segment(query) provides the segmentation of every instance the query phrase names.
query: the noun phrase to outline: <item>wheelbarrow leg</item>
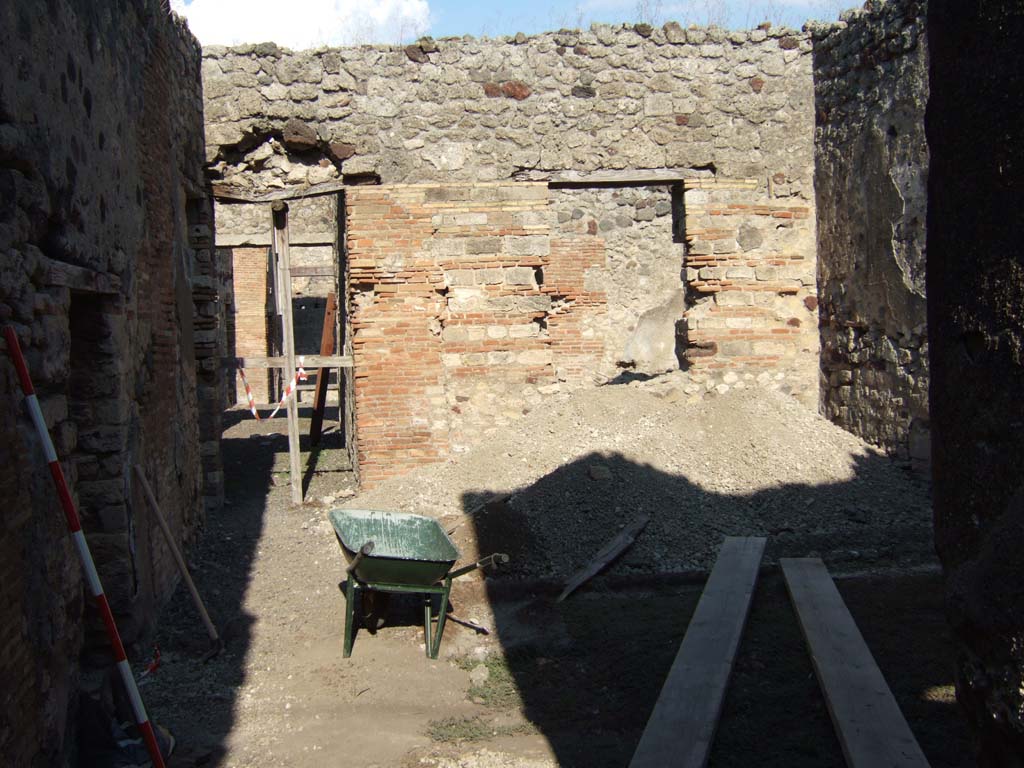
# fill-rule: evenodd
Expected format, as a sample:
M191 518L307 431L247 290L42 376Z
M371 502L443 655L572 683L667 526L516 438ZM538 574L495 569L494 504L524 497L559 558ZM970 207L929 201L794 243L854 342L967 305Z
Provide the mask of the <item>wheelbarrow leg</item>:
M355 580L351 573L349 574L346 584L346 609L345 614L344 647L343 654L345 658L350 657L352 648L355 616L355 601L356 597Z
M429 649L429 656L432 660L437 658L446 621L448 603L451 587L451 578L445 580L444 589L441 593L440 606L440 610L438 616L438 623L433 644Z
M431 595L427 593L424 605L424 631L426 655L431 658L431 649L432 645L431 640Z

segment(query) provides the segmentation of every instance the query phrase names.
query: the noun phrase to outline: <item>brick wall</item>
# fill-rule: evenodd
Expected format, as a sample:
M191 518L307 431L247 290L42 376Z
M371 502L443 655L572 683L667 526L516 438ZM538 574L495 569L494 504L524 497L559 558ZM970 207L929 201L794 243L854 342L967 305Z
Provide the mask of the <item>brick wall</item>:
M438 461L522 413L531 388L554 381L550 344L537 321L550 311L551 297L540 289L537 273L550 253L546 184L455 186L404 185L353 189L347 194L346 209L349 280L355 364L356 430L362 481L368 484L420 464Z
M231 248L234 307L233 305L234 355L238 357L263 357L270 353L270 339L274 338L271 323L273 316L272 297L268 290L269 268L268 250L264 247L246 248ZM267 369L254 368L246 371L246 377L257 403L269 403L274 397L271 388L271 372ZM240 379L236 382L238 403L246 403L244 388Z
M806 400L816 400L817 376L813 231L809 208L771 199L755 182L705 180L686 183L687 287L693 306L683 305L682 248L674 243L669 189L562 191L540 183L397 185L352 188L345 195L359 468L365 485L445 458L487 438L534 407L545 395L609 380L621 369L637 369L638 338L667 347L668 360L648 359L653 371L677 369L676 325L685 323L692 379L703 389L760 386L785 389Z
M756 385L784 389L811 405L817 404L817 308L812 207L773 199L756 181L698 180L687 182L685 195L687 255L686 277L692 305L686 313L687 355L694 380L723 393L731 387Z

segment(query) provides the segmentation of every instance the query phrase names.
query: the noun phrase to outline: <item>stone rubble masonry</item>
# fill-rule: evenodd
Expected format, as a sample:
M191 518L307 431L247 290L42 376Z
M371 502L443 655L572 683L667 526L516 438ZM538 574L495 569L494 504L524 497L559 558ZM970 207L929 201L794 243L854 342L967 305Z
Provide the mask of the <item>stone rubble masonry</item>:
M929 91L923 0L891 0L872 11L850 11L838 25L814 29L813 55L817 125L815 137L821 336L822 407L826 416L841 426L896 455L923 463L929 460L929 376L925 286L925 242L928 153L924 131L924 111Z
M579 323L580 347L573 361L563 356L559 366L573 368L570 379L574 385L607 381L626 369L640 373L653 374L678 368L675 325L681 316L683 245L674 241L674 215L670 187L664 186L606 188L560 188L551 191L552 249L568 261L552 258L552 264L542 275L553 295L555 312L547 319L549 333L556 339L560 328ZM566 315L557 311L562 302L572 302L573 312ZM664 322L651 322L651 318L666 315ZM595 309L584 314L583 307L590 303Z
M86 534L128 648L144 638L179 575L130 471L133 463L142 465L175 535L185 544L195 537L206 511L219 506L222 490L218 441L222 395L220 309L212 248L213 210L205 191L200 49L196 41L159 0L138 0L111 14L90 3L53 2L0 4L0 323L13 325L25 351L45 418L81 512ZM98 619L85 604L80 571L39 445L6 353L0 355L0 676L0 751L5 765L63 765L72 758L81 669L110 660Z
M777 174L774 195L813 200L813 92L809 36L787 28L730 31L714 28L681 30L671 23L646 35L641 27L596 25L591 29L542 34L524 40L452 38L435 41L437 49L414 62L401 47L373 46L295 52L268 44L205 48L203 67L208 159L212 173L231 185L263 189L349 177L378 178L384 183L504 181L521 169L566 170L689 168L715 169L721 177L766 179ZM286 128L301 121L317 139L316 145L286 146Z

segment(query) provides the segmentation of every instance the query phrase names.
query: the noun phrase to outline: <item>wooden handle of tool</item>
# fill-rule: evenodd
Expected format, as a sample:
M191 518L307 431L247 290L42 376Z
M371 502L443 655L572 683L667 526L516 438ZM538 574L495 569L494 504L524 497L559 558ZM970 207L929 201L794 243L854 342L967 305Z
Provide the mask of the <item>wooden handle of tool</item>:
M211 641L216 644L220 644L220 638L190 575L187 567L167 523L160 510L155 497L140 466L135 464L133 468L138 478L145 497L155 517L198 611L204 624Z
M346 569L347 574L352 574L360 563L363 558L371 554L375 546L373 541L367 541L361 548Z

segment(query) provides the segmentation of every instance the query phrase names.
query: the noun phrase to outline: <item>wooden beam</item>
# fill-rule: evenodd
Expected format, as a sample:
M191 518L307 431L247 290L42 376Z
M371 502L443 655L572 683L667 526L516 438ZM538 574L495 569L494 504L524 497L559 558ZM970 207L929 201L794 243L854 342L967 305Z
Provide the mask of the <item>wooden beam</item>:
M847 763L850 768L927 768L928 763L882 674L822 561L818 558L780 559L788 591L811 655L813 664Z
M583 171L565 170L548 171L544 170L523 170L512 175L515 181L546 182L552 185L583 186L616 185L630 185L639 186L648 185L683 184L685 188L716 187L734 189L756 189L760 183L755 179L720 179L713 176L699 176L691 169L634 169Z
M252 357L232 357L222 358L223 367L229 369L241 368L246 369L288 368L287 357ZM353 363L351 356L337 355L324 356L320 355L308 355L303 357L304 368L347 368L352 367Z
M567 170L552 171L526 170L515 173L513 178L518 181L544 181L556 184L668 184L682 182L688 176L692 176L694 172L678 169L626 169L620 170L579 171Z
M587 565L569 579L556 601L561 602L577 589L596 575L606 567L627 548L632 545L639 534L646 526L650 519L649 514L641 513L623 529L597 553Z
M274 247L279 278L278 285L281 291L282 343L285 361L285 380L290 382L291 377L296 369L295 359L291 288L289 277L290 269L290 255L288 217L288 207L286 203L278 202L272 208L272 222L274 234ZM291 498L293 504L301 504L303 500L302 481L300 465L300 440L298 420L298 393L294 392L286 401L289 446Z
M726 537L676 657L630 764L631 768L703 768L707 762L739 643L746 623L766 540L759 537Z
M322 367L318 369L314 401L314 406L310 426L310 438L311 446L319 446L326 404L328 383L330 375L330 368ZM328 356L333 353L335 345L335 332L337 307L336 294L332 291L328 297L321 339L321 356Z
M301 266L299 267L292 267L290 271L290 275L293 279L300 277L335 277L335 268L332 266Z
M215 245L220 248L243 247L266 247L272 245L272 237L270 233L264 232L240 233L226 233L218 231L215 235ZM337 238L337 232L301 232L291 233L291 245L300 246L333 246Z
M72 290L104 294L119 294L121 289L121 282L118 276L100 272L90 269L50 259L45 259L46 269L45 285L66 287Z
M344 181L339 179L312 185L305 185L263 192L258 192L240 187L236 187L226 184L212 184L212 190L213 197L218 200L225 201L255 203L266 203L310 197L340 192L347 186Z

